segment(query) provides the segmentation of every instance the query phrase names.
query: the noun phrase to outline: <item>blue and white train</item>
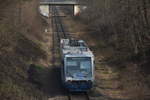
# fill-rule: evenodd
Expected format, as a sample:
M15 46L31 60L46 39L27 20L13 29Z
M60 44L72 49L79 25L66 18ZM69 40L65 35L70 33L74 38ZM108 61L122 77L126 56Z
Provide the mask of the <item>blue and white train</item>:
M87 47L86 43L82 40L77 40L65 39L61 39L60 47L61 49L61 58L63 65L61 68L61 72L62 82L65 88L70 91L73 92L85 92L91 89L93 85L94 79L94 56L90 49Z

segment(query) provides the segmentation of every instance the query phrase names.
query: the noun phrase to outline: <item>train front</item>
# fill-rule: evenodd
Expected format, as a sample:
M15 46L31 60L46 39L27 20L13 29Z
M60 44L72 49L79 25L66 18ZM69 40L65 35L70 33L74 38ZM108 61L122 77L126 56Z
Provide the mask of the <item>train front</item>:
M74 92L84 92L90 90L92 87L94 79L94 59L93 55L86 56L82 55L78 55L74 56L73 55L69 55L65 57L64 66L65 64L64 68L65 80L65 89L66 87L69 91Z

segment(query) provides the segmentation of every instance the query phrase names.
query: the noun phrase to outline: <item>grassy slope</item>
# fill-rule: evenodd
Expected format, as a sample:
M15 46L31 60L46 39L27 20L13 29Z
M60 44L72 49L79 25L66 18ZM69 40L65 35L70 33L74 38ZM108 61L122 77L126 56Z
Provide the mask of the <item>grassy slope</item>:
M41 36L42 37L41 33L42 29L41 25L43 25L42 21L39 17L36 12L36 6L37 2L35 0L26 2L22 2L22 10L21 25L19 21L18 6L18 1L13 1L9 0L0 4L1 11L0 18L0 99L3 100L42 100L46 99L46 95L39 89L38 89L36 84L32 84L28 79L29 76L28 73L29 66L31 62L37 62L41 59L46 59L46 54L45 52L42 48L40 43L42 40Z

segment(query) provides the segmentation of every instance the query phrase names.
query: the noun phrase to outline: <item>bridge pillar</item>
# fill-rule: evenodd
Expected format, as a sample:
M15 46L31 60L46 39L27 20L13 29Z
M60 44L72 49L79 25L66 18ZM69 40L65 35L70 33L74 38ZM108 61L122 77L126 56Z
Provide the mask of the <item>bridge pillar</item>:
M74 5L74 16L78 15L79 14L81 10L79 5Z
M49 9L49 5L40 5L39 8L40 13L44 16L49 17L49 11L50 13Z

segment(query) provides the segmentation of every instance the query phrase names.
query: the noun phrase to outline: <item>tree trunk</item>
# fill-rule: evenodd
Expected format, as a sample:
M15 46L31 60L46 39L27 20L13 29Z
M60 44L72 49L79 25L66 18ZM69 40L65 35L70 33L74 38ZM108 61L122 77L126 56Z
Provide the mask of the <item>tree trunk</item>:
M144 16L146 27L147 29L149 25L148 17L147 13L148 14L146 2L146 0L142 0L142 5Z

